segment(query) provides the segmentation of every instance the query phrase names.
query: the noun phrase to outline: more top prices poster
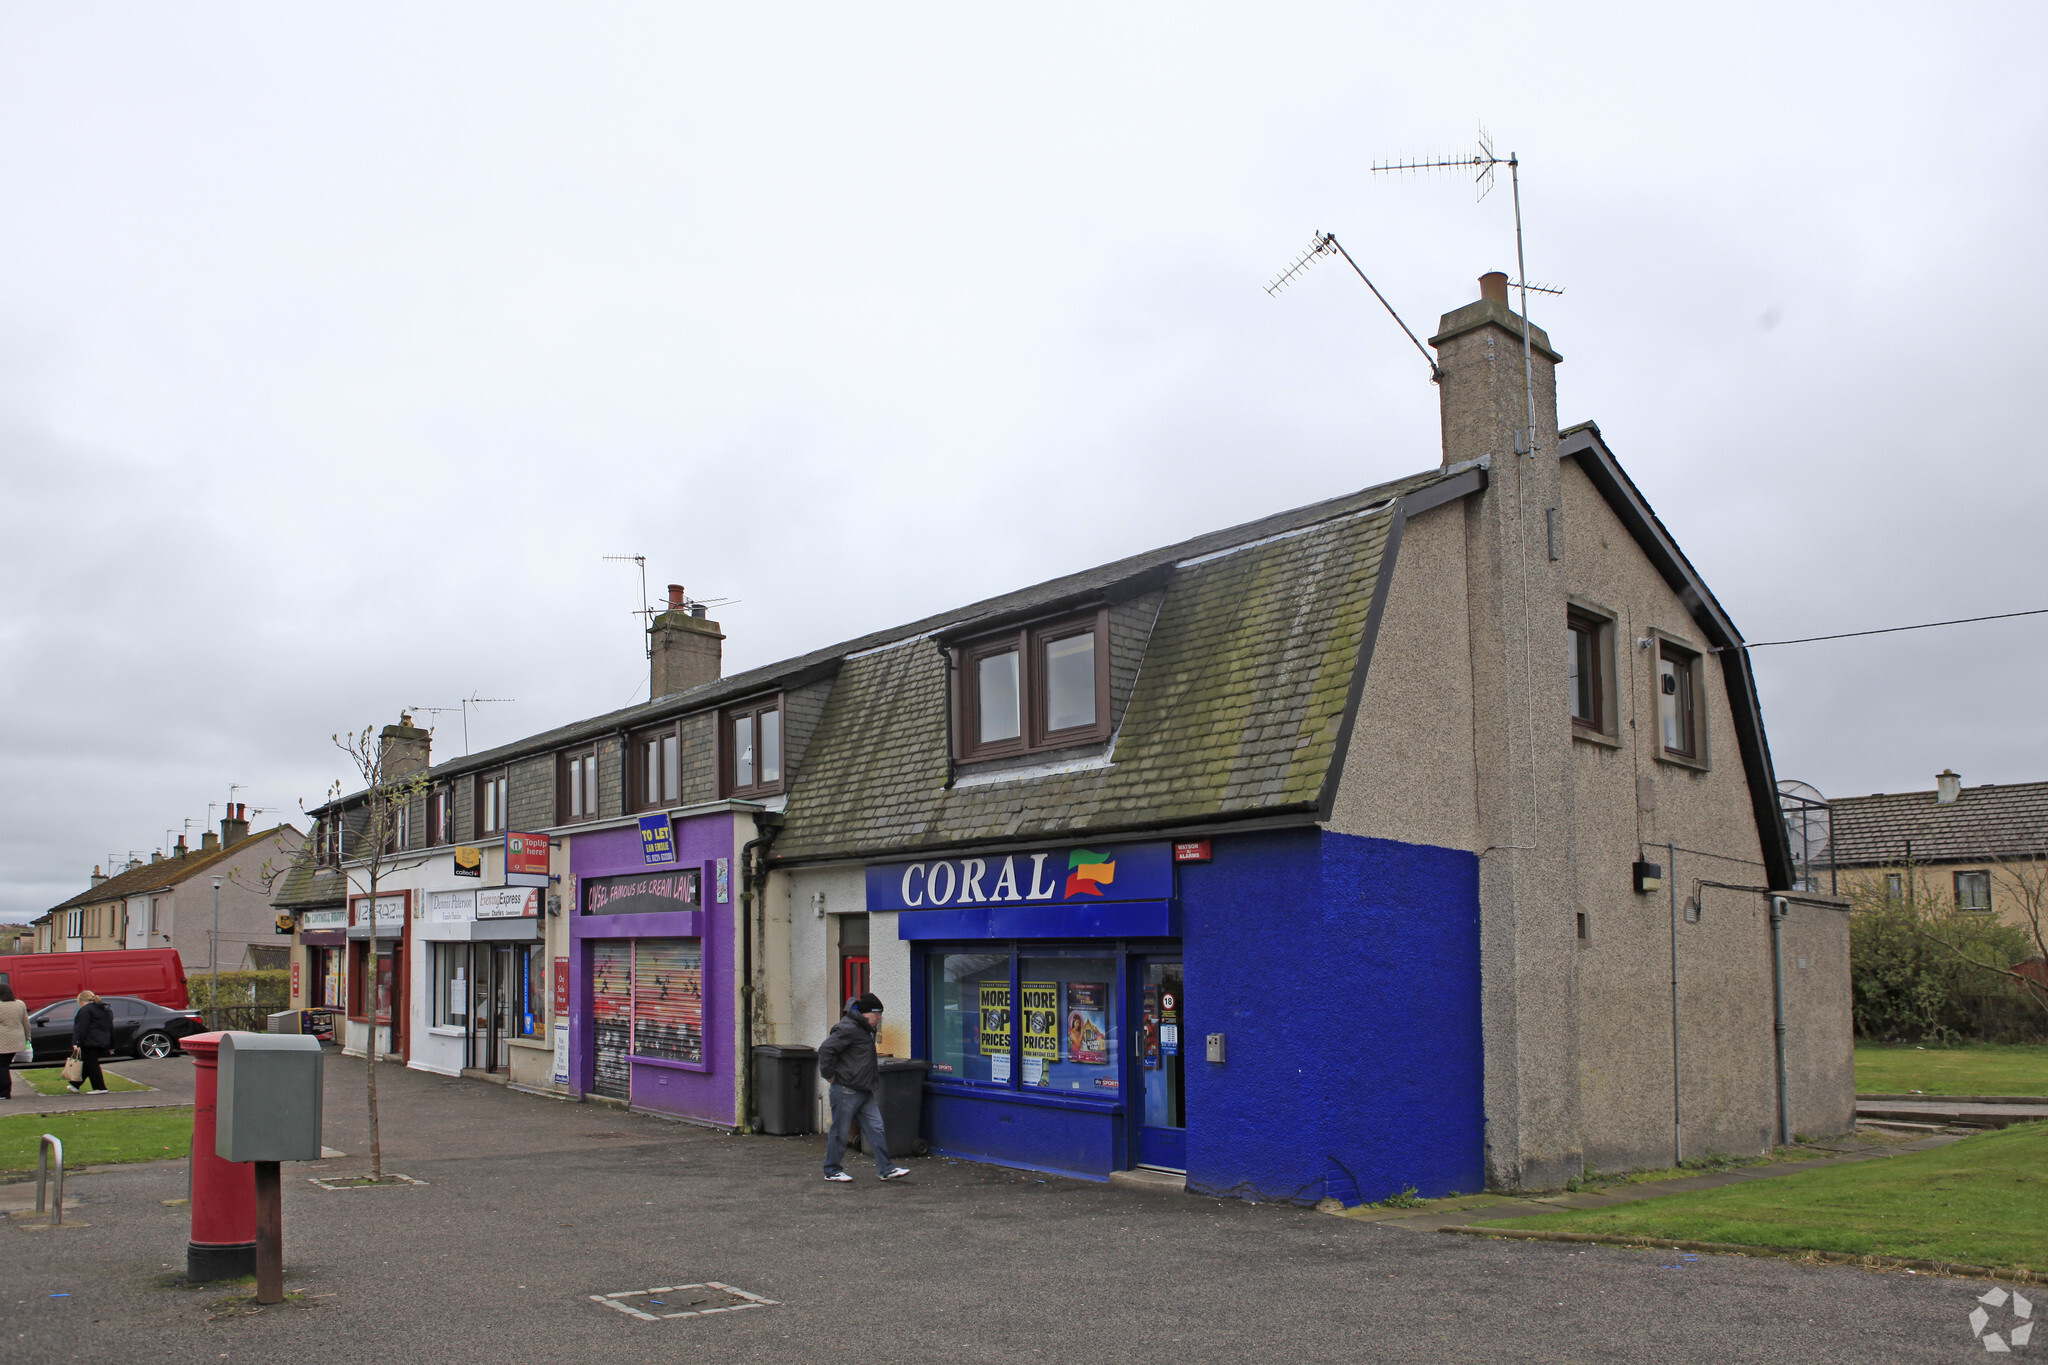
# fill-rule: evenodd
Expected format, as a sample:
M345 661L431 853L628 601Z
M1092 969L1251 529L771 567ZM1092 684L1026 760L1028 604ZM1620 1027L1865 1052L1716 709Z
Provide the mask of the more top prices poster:
M1022 1054L1026 1059L1037 1058L1056 1062L1060 1056L1059 1033L1059 987L1057 982L1021 982L1020 986L1023 1021ZM1027 1080L1032 1070L1027 1066Z
M1007 1069L1010 1041L1010 989L1007 981L981 983L979 987L979 1046L983 1055L1003 1057Z
M1065 1021L1067 1045L1067 1058L1070 1062L1089 1065L1106 1065L1109 1061L1109 1040L1106 1028L1107 983L1067 982L1066 986Z

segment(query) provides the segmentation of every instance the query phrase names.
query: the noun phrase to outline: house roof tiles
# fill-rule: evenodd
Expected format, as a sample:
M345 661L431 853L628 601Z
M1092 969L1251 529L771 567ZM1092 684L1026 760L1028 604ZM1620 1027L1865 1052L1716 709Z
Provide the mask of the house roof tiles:
M1909 843L1913 862L1975 861L2048 854L2048 782L1962 788L1957 802L1940 804L1934 791L1841 798L1830 801L1831 841L1837 866L1894 866L1906 862Z

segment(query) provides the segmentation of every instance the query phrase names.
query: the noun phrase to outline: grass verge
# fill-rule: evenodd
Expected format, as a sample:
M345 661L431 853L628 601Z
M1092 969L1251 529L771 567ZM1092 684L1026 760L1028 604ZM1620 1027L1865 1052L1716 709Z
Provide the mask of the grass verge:
M1855 1049L1855 1076L1857 1092L1898 1094L1919 1091L1932 1095L2048 1095L2048 1044L1968 1044L1948 1048L1907 1044L1858 1043Z
M40 1135L50 1133L63 1143L67 1171L87 1166L167 1159L186 1155L190 1147L193 1116L191 1107L116 1110L48 1115L23 1114L0 1117L0 1176L34 1172Z
M1603 1208L1485 1222L1487 1226L1619 1235L1947 1261L1986 1266L2048 1270L2048 1123L2033 1123L1973 1137L1940 1148Z
M39 1067L15 1071L14 1079L17 1086L24 1082L38 1094L51 1096L69 1093L59 1067ZM151 1088L122 1076L110 1070L102 1070L110 1092L127 1092L147 1090Z

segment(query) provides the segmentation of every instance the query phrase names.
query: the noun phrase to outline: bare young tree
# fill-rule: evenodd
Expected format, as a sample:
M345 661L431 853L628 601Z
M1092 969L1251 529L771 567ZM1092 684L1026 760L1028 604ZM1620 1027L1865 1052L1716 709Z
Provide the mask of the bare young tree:
M2021 928L2031 940L2036 955L2034 963L2023 963L2007 971L2035 1003L2048 1010L2048 848L2039 854L1996 860L1993 885L2002 889L2005 897L2017 910ZM2036 968L2032 973L2023 969L2030 966Z
M305 867L323 858L323 842L346 880L346 889L366 896L369 918L368 980L357 983L356 989L366 992L367 1037L365 1047L366 1093L372 1180L383 1179L377 1080L377 971L383 927L377 911L380 883L389 873L420 862L418 855L408 855L409 808L427 787L428 777L382 739L374 725L357 733L332 735L333 744L347 756L362 784L359 792L345 796L342 781L332 785L314 834L303 842L292 865ZM395 997L398 983L394 980L393 1019L405 1003ZM284 874L265 867L266 882Z

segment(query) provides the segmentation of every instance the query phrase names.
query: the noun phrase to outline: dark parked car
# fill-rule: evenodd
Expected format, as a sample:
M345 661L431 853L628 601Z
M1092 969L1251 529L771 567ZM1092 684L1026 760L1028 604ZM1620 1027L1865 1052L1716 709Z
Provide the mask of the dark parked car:
M128 1054L141 1058L163 1058L176 1051L179 1040L207 1030L203 1017L195 1011L173 1009L132 996L103 996L113 1015L113 1044L109 1054ZM29 1015L30 1038L35 1064L57 1064L69 1056L73 1043L73 1019L79 1007L75 1000L51 1004Z

